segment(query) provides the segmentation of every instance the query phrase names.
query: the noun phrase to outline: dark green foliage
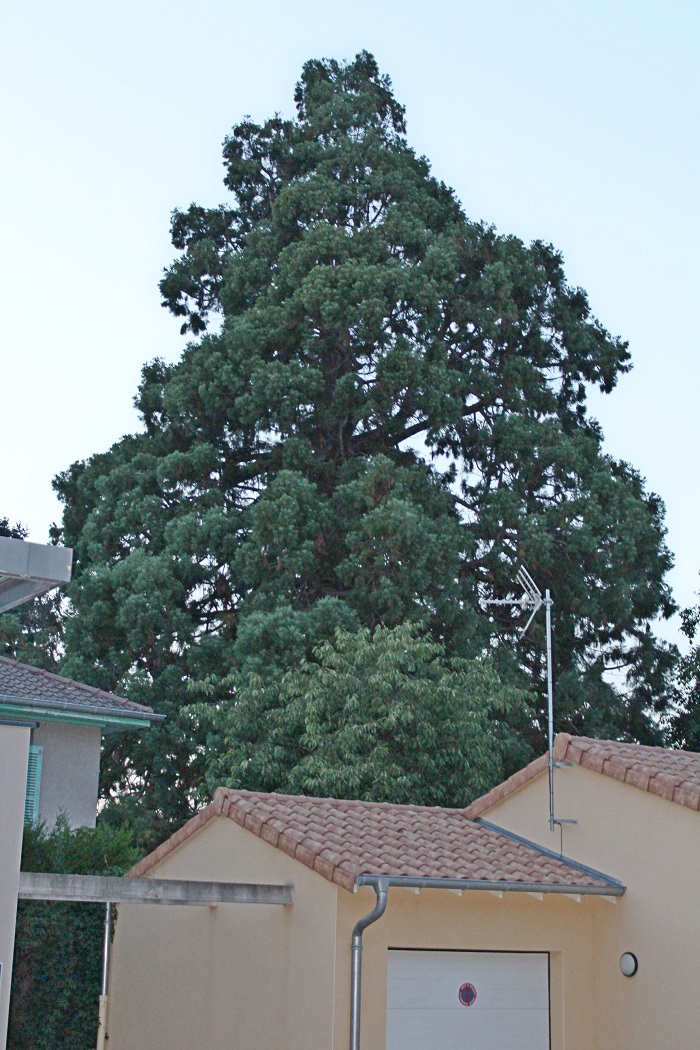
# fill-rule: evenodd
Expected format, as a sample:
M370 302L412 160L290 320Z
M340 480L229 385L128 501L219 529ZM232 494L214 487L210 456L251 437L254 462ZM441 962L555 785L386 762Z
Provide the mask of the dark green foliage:
M0 517L0 537L25 540L28 534L27 529L20 523L16 523L13 527L10 523L10 519L6 517Z
M0 615L0 654L46 670L58 672L62 655L65 601L61 592L57 589Z
M532 689L530 710L513 709L507 770L542 748L545 700L542 622L522 641L514 614L484 615L483 598L508 594L520 563L555 596L555 659L559 680L559 728L647 739L655 733L652 713L666 703L666 679L673 656L649 632L649 622L673 608L664 576L672 560L664 544L663 508L631 467L603 455L599 427L585 412L589 383L608 393L630 366L628 349L591 315L585 293L567 285L559 253L539 241L529 246L466 218L454 195L406 145L403 110L368 53L349 64L309 61L296 92L297 119L238 124L223 146L229 205L174 212L171 232L180 255L161 282L165 304L194 336L178 364L148 363L136 401L145 429L56 479L65 506L64 538L77 552L71 595L75 613L66 627L66 673L153 704L168 722L105 756L103 790L157 814L163 828L188 816L204 794L206 768L223 750L191 707L191 684L206 681L223 705L230 675L262 674L270 688L340 628L352 631L420 622L450 660L492 653L502 681ZM621 668L613 685L606 668Z
M18 909L7 1050L93 1050L97 1036L104 906L76 903L19 901ZM130 831L101 827L71 831L64 820L60 819L49 833L40 825L25 829L22 858L22 870L60 873L122 875L138 858Z
M700 752L700 646L698 642L698 631L700 627L700 605L682 611L681 615L683 632L691 644L689 651L680 659L678 667L676 705L669 722L672 741L678 746L691 751Z
M503 719L524 701L517 691L504 687L488 660L445 660L444 648L421 635L416 625L407 624L391 629L337 631L332 642L325 642L315 651L315 660L287 673L281 680L254 674L234 677L235 703L230 710L223 709L222 727L216 735L222 738L226 749L209 768L211 788L222 782L248 789L415 804L465 806L503 776Z

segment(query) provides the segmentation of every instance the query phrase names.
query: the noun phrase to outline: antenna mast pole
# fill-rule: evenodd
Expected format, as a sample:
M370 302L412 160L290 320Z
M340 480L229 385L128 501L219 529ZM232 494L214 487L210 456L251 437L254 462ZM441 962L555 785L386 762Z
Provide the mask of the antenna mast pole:
M549 589L546 589L544 599L539 589L525 568L521 566L515 578L525 592L520 599L497 599L487 600L484 604L488 605L519 606L523 611L531 610L528 621L521 630L521 636L525 634L541 606L545 605L546 619L546 648L547 670L548 716L548 767L549 789L549 821L550 831L554 831L555 824L576 823L575 821L561 820L554 817L554 764L553 749L554 724L552 644L552 618L551 613L553 602Z
M551 611L553 603L549 589L546 589L544 601L546 616L547 673L548 703L548 766L549 788L549 817L550 831L554 830L555 819L554 814L554 761L553 754L554 718L553 693L552 644Z

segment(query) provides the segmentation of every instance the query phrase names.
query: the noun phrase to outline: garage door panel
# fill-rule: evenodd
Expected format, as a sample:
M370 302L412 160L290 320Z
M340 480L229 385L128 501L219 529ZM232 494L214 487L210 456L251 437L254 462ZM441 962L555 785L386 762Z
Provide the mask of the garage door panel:
M387 977L387 1050L508 1050L549 1050L549 971L547 953L450 952L390 950ZM470 1005L464 1005L459 994L463 986Z
M408 1012L388 1026L387 1050L468 1050L528 1050L532 1047L538 1050L546 1050L549 1046L549 1019L540 1012L527 1017L519 1016L515 1024L511 1013L495 1011L491 1017L471 1015L468 1020L455 1016L452 1012L426 1017L425 1012Z

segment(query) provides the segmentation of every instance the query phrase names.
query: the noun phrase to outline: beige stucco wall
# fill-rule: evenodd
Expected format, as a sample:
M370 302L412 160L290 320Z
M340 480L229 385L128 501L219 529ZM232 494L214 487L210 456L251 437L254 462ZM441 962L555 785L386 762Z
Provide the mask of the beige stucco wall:
M122 906L119 911L112 963L108 1028L110 1050L186 1050L199 1045L211 1050L346 1050L349 1037L350 945L353 923L374 906L374 892L365 888L353 894L336 887L223 816L208 823L152 872L159 877L293 883L296 895L292 907L229 905L214 909L193 907ZM465 893L460 897L448 891L410 891L391 888L386 915L364 934L362 1050L383 1050L385 1044L387 948L393 947L551 952L553 1050L586 1050L607 1045L598 1038L595 1012L589 1008L595 991L594 936L597 915L612 906L600 900L547 896L540 900L526 894Z
M364 933L361 1050L384 1050L386 1037L386 987L388 948L422 948L491 951L523 951L550 952L550 996L552 1027L552 1050L597 1050L611 1044L601 1041L591 1005L595 982L593 933L597 915L609 905L599 899L583 898L578 903L568 897L544 896L542 900L523 893L505 893L500 899L489 893L467 891L460 897L446 890L422 890L418 895L409 890L390 888L386 914ZM376 900L372 890L363 888L354 895L340 893L336 968L338 988L334 1050L344 1050L348 1045L351 931L356 919L370 910Z
M700 966L700 813L576 765L555 770L555 812L558 817L577 819L576 826L563 826L562 841L564 854L595 867L625 882L627 894L615 905L596 913L593 930L595 949L594 1005L601 1014L606 1038L600 1045L622 1050L696 1049L700 1044L700 996L697 989ZM484 818L546 846L559 849L559 832L549 833L547 779L546 773L484 814ZM633 951L639 959L639 972L631 979L621 975L618 958L624 951Z
M39 819L50 827L54 825L59 812L65 812L70 827L95 826L99 781L101 729L97 727L49 722L43 722L33 732L33 743L44 748L43 754L39 806Z
M5 1047L8 1016L18 888L21 854L30 731L30 726L15 726L0 724L0 962L2 966L2 975L0 985L0 1047Z
M184 906L133 905L120 907L113 946L108 1023L109 1050L281 1050L307 1050L331 1046L333 1024L336 903L337 887L223 816L210 821L152 872L155 877L293 884L295 895L293 906L254 905Z

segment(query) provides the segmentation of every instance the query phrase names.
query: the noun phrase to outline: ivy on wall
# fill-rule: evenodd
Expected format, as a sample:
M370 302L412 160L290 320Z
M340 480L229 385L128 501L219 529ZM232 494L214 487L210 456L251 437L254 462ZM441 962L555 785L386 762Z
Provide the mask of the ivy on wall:
M94 1050L97 1035L104 905L42 901L20 901L18 907L7 1050ZM41 824L25 828L22 859L22 871L108 875L121 875L137 861L139 853L128 830L105 826L70 830L64 817L59 819L55 827L49 831Z

